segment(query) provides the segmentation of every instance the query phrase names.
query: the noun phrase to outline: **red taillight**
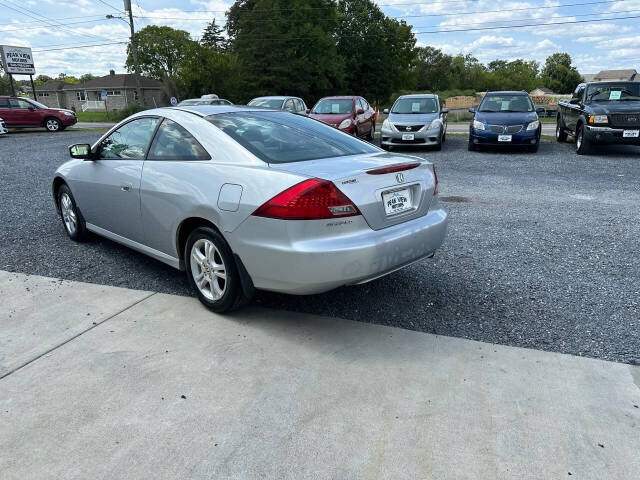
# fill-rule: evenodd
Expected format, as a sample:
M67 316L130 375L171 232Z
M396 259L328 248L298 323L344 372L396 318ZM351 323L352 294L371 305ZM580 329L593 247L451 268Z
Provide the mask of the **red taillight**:
M319 179L310 179L297 184L272 198L256 210L252 215L269 218L291 220L328 219L360 215L358 208L332 182Z
M435 166L436 165L432 164L434 179L435 183L434 190L433 194L434 196L438 194L438 180L436 172Z
M418 167L421 163L406 163L408 164L403 164L386 167L366 171L367 174L375 175L379 175L398 172L412 169Z

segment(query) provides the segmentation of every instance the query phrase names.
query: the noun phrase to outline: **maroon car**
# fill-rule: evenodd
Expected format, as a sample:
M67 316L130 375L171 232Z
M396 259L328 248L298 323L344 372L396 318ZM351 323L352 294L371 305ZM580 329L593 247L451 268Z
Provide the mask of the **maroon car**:
M365 137L370 140L374 139L376 115L374 110L363 97L356 96L334 96L321 98L309 112L309 116L328 124L357 137Z
M8 96L0 96L0 118L3 118L7 128L18 127L22 128L27 127L34 128L43 127L52 132L59 131L78 122L75 113L71 110L54 108L50 108L43 104L27 98Z

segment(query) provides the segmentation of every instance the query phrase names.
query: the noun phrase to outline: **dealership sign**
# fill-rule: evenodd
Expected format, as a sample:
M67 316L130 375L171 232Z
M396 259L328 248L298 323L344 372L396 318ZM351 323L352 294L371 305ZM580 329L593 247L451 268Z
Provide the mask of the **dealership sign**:
M6 73L13 74L31 75L35 73L35 67L31 50L29 47L22 47L1 45L0 48L2 55L2 65Z

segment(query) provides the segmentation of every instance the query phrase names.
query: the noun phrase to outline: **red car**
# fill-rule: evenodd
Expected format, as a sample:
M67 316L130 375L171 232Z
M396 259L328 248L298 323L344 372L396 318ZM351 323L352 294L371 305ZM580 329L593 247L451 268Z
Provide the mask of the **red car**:
M308 113L312 117L357 137L364 137L370 140L374 139L376 117L375 111L364 98L357 96L333 96L320 99Z
M8 96L0 96L0 118L3 118L7 128L18 127L29 127L36 128L43 127L52 132L60 131L69 126L78 122L75 113L71 110L54 108L50 108L43 104L27 98Z

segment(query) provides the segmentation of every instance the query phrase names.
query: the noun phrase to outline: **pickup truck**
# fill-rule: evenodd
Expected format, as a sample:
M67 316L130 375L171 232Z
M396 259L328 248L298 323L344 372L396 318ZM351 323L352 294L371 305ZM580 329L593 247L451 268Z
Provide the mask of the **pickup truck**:
M576 150L578 154L588 154L593 144L617 144L640 145L640 82L631 82L617 81L615 82L604 82L582 83L578 85L569 101L563 100L558 103L556 138L558 142L565 142L568 135L574 136L576 140Z

